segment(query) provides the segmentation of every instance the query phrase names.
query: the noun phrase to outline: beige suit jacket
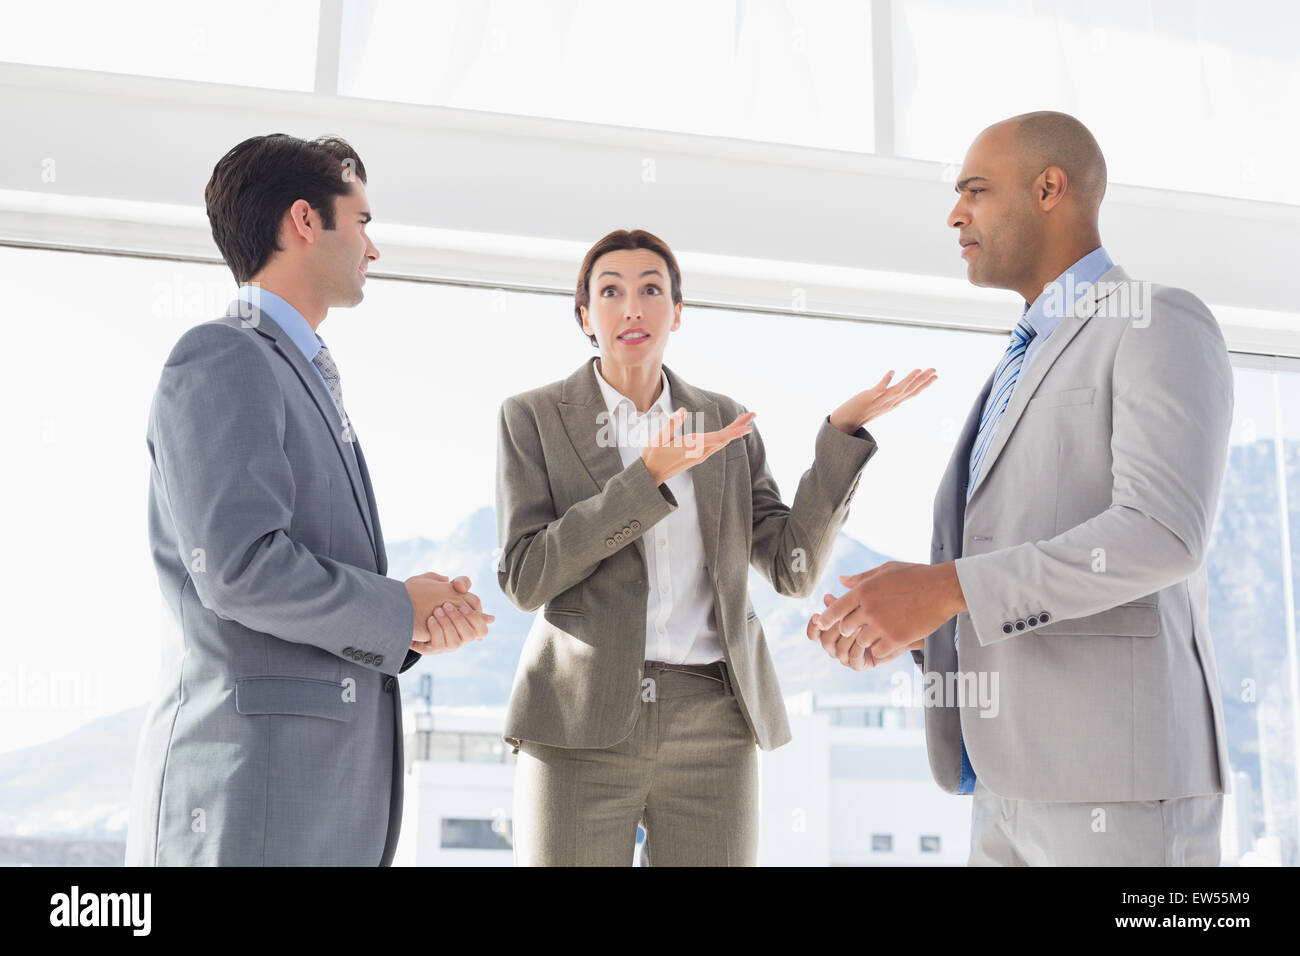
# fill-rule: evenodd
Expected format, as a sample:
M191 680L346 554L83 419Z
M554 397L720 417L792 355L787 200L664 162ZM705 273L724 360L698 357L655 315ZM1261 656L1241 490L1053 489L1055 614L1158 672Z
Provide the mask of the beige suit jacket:
M515 747L524 739L566 748L606 748L623 740L632 732L641 700L648 582L643 534L677 506L667 485L656 485L640 458L624 469L616 445L599 437L608 415L590 359L566 379L508 398L500 408L496 495L500 548L498 579L503 592L523 611L540 610L523 647L507 712L504 738ZM752 563L781 595L811 596L823 571L864 467L877 446L865 429L847 436L824 419L816 437L814 463L803 475L791 507L782 502L757 428L691 469L707 570L714 583L716 621L735 694L758 745L766 751L788 743L790 732L784 703L762 628L747 594L747 571ZM730 398L689 385L665 365L675 407L691 411L689 432L719 430L747 409Z

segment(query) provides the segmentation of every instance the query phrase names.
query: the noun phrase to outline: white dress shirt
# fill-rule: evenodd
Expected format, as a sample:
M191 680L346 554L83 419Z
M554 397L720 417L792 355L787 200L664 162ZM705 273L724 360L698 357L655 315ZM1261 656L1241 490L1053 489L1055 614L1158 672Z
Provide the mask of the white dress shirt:
M647 605L645 659L671 663L709 663L723 659L723 651L714 618L715 597L712 582L705 568L703 543L690 468L665 481L678 503L676 510L642 534L646 552L649 591ZM670 388L666 375L661 371L662 391L646 414L639 413L632 401L608 384L596 365L593 370L610 414L609 425L624 467L636 462L648 440L662 428L673 409Z

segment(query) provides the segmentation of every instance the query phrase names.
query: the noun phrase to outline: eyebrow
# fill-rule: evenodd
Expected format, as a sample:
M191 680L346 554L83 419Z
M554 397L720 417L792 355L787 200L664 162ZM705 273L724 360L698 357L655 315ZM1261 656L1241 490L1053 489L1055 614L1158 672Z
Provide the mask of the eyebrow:
M975 181L987 182L988 181L985 177L979 176L971 176L956 183L954 190L959 193L963 190L971 183Z
M659 275L662 279L662 273L656 269L644 270L640 275L641 278L649 275ZM599 278L605 275L612 275L621 278L623 278L621 274L612 270L604 270L596 277Z

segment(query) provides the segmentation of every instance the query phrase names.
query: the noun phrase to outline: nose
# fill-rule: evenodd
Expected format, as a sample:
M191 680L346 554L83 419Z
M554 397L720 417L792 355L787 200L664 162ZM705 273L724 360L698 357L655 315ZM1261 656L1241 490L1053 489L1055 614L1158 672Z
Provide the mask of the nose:
M626 297L625 316L628 319L640 319L642 316L642 310L640 306L639 298L633 293Z
M949 215L947 221L948 226L954 228L960 228L969 224L970 218L968 212L964 206L964 197L959 197Z
M367 243L366 258L371 262L376 261L380 256L379 250L367 236Z

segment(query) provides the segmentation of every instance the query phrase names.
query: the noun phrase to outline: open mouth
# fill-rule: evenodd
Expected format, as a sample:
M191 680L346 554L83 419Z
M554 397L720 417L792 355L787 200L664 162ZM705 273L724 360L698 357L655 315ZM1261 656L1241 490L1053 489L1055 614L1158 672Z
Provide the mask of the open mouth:
M649 340L650 334L641 329L635 329L622 333L617 337L619 341L631 344L639 344Z

